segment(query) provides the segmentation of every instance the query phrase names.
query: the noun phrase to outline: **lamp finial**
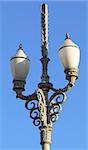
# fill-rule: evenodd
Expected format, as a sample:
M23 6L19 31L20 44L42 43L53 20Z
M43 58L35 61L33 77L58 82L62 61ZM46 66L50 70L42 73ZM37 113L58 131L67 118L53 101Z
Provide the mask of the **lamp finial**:
M20 49L22 49L22 43L20 43L19 48Z
M66 33L66 38L64 39L70 39L70 37L69 33Z

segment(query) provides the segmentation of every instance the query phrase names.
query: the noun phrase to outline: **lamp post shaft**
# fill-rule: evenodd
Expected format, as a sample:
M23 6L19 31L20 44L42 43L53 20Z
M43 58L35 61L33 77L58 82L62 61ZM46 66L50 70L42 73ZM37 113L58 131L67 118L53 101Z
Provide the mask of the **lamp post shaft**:
M50 150L51 139L52 125L49 124L49 125L42 127L40 131L41 140L42 150Z
M41 44L42 58L40 59L42 64L42 70L41 83L46 84L50 83L49 82L48 69L48 63L50 60L48 57L48 5L46 4L42 4L41 7ZM43 90L45 98L47 108L46 111L46 115L47 125L45 126L42 125L42 128L40 132L41 140L42 150L50 150L51 136L51 127L49 127L47 126L51 123L50 122L49 107L48 96L49 89L44 87Z
M48 53L47 49L48 51L48 5L46 4L42 4L41 7L41 31L42 35L41 33L42 48L42 55L43 57L47 57Z
M42 58L40 59L42 64L42 70L41 83L45 84L49 83L48 68L48 63L50 60L48 57L48 5L46 4L42 4L41 7L41 36L42 44L41 42L42 54ZM49 119L50 121L49 112L49 108L48 95L49 89L48 89L44 87L43 89L45 97L47 108L47 117L46 115L47 119L47 123L49 124L50 123Z
M50 60L48 57L48 5L46 4L42 4L41 7L41 46L42 58L40 59L42 64L42 77L41 78L43 83L48 83L49 81L49 77L47 72L48 68L48 63Z
M42 147L42 150L50 150L50 144L46 143L44 143Z

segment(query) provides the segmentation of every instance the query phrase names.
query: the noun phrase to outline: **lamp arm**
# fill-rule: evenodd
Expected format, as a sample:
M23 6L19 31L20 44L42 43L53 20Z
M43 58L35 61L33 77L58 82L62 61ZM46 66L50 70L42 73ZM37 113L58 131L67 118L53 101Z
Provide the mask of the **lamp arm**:
M49 88L55 92L60 92L58 91L66 92L70 90L74 85L75 87L75 83L76 77L75 76L71 76L69 79L69 82L68 83L64 88L56 89L53 87Z
M74 85L70 84L70 81L64 88L60 89L62 92L66 92L70 90L73 86Z
M37 100L37 96L35 91L33 94L27 96L23 95L21 90L16 90L16 98L20 98L20 99L28 101L26 100Z
M76 76L70 76L68 84L63 88L59 90L63 91L61 92L66 92L70 90L74 85L75 87L75 82L77 78Z
M69 82L68 83L64 88L60 89L56 89L53 87L49 88L55 92L51 95L51 96L49 100L49 101L51 104L53 100L56 96L60 95L64 96L63 97L62 101L59 102L61 105L64 101L65 103L66 96L65 92L66 92L72 88L72 85L73 87L76 79L76 77L75 76L71 76L69 79ZM60 99L60 96L59 97Z
M61 92L66 92L70 90L74 85L75 87L75 84L70 82L63 88L59 90L63 91Z

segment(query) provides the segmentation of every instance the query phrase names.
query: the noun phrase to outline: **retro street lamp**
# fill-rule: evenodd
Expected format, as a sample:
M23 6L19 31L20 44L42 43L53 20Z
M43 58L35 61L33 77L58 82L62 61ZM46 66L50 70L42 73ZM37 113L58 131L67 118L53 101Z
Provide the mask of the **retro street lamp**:
M14 78L13 83L13 89L16 93L16 97L21 99L25 101L25 106L27 110L29 110L30 117L32 118L33 122L34 125L39 127L40 131L41 142L40 142L42 146L42 150L50 150L51 138L52 124L57 121L59 114L60 113L62 109L62 105L65 101L66 100L66 96L65 92L66 92L71 89L72 86L74 86L75 81L78 77L78 67L79 63L80 55L79 47L74 43L72 41L70 38L69 34L66 34L66 38L65 38L64 42L59 49L59 53L61 61L64 67L64 71L66 75L66 79L68 80L68 84L63 88L62 89L58 89L54 88L52 83L50 82L50 78L48 75L48 63L50 60L48 57L48 5L46 4L42 4L41 7L41 36L42 42L41 49L42 57L40 60L42 64L42 72L41 81L38 85L38 87L34 92L32 95L25 96L21 93L26 89L24 89L26 82L26 78L28 74L30 62L29 58L28 58L24 52L21 43L20 45L17 52L15 56L11 58L11 67L13 78ZM49 97L48 93L49 93L50 89L54 93Z

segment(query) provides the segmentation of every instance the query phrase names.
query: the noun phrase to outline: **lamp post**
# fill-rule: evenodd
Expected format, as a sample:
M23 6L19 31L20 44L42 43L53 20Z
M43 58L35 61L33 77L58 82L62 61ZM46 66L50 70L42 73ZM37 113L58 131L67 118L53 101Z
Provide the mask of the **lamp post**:
M66 75L66 79L68 80L68 83L64 88L60 89L56 89L50 81L50 78L48 74L48 63L50 60L48 57L48 5L46 4L42 4L41 7L41 44L41 49L42 57L40 60L42 64L42 70L41 81L38 85L38 87L33 93L33 94L26 96L24 96L22 92L26 89L24 89L26 82L26 78L28 74L29 69L30 61L26 54L24 52L21 43L20 45L17 52L15 56L11 58L11 67L13 78L14 78L13 83L13 89L16 93L16 97L21 99L25 101L25 105L26 109L30 112L30 117L32 118L33 122L34 125L39 127L40 131L41 142L40 142L42 146L42 150L50 150L51 139L52 125L52 124L58 120L58 116L62 109L62 104L65 102L66 98L66 92L71 89L72 86L74 86L75 81L78 77L78 67L79 63L80 55L79 47L74 43L72 41L70 38L69 34L66 34L66 38L65 38L64 42L59 49L59 53L61 61L64 67L64 71ZM53 91L53 93L49 98L48 93L51 91L49 90Z

